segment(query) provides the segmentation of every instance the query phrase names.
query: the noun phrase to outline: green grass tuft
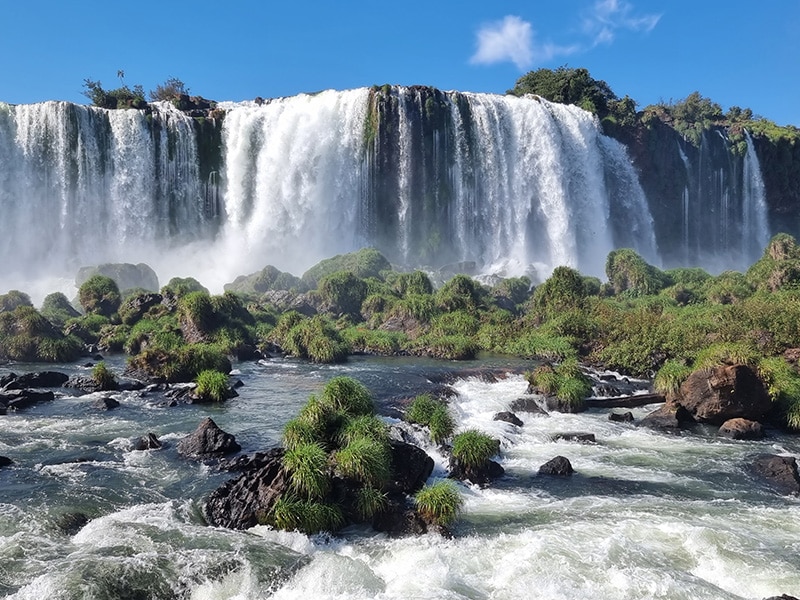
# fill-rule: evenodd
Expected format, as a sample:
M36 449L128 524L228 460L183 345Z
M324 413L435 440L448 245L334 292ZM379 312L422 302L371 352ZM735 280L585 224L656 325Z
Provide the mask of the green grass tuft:
M414 495L417 510L427 523L435 525L448 525L455 521L463 505L463 501L455 485L449 481L440 481L424 487Z

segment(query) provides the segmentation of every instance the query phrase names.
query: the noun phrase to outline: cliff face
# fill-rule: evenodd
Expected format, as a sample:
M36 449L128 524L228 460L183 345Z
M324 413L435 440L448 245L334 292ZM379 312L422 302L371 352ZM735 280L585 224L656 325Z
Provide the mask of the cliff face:
M800 198L800 153L786 144L775 144L763 137L752 138L745 132L737 131L737 142L725 127L714 127L703 132L696 146L669 125L659 120L610 132L626 146L639 175L654 220L660 253L665 265L701 264L713 270L734 269L750 263L759 257L771 235L779 231L797 232L797 209Z

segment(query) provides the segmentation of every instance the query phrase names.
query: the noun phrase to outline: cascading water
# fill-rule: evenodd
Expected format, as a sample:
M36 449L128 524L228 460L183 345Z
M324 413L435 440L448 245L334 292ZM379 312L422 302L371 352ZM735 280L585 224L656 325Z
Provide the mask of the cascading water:
M659 197L650 173L636 173L624 145L602 134L596 118L576 107L550 103L538 98L438 91L429 87L388 87L337 92L332 91L256 103L224 104L224 121L194 119L166 104L154 105L151 112L99 109L58 102L18 106L0 105L0 206L6 231L0 243L1 276L8 287L20 287L21 272L54 272L70 280L79 266L112 261L149 262L162 276L194 276L216 291L239 275L271 265L298 273L323 258L372 244L398 264L434 267L471 260L479 270L516 274L533 271L541 278L562 263L602 277L605 257L615 247L632 247L655 265L702 265L711 269L744 268L758 257L769 236L764 186L751 139L743 156L735 155L724 136L704 134L698 149L683 141L673 164L676 197ZM649 199L641 189L640 175L655 190ZM676 205L681 207L680 234L675 233Z
M535 263L543 275L562 263L600 276L606 254L620 244L637 248L647 259L658 262L652 223L643 194L622 146L602 135L593 116L579 109L535 99L436 91L429 88L391 88L383 91L355 90L289 98L259 106L233 105L224 124L226 239L239 241L260 260L250 265L253 270L269 262L287 264L302 246L302 256L291 266L304 268L325 256L354 249L365 243L375 245L394 261L414 266L473 261L481 268L507 268L518 273ZM629 226L624 231L612 224L611 215L623 217ZM364 122L379 124L364 143Z
M208 237L209 229L203 210L203 196L199 182L196 140L192 119L166 105L155 107L151 114L133 110L108 111L61 102L14 106L0 105L0 212L3 216L4 233L0 242L0 261L3 265L3 277L33 277L47 270L70 277L82 265L111 261L135 262L154 258L163 249L180 245L195 237Z
M743 167L743 192L742 229L746 234L742 236L742 254L751 260L757 259L769 242L770 234L767 217L767 209L765 188L759 163L750 134L745 129L745 138L747 146Z

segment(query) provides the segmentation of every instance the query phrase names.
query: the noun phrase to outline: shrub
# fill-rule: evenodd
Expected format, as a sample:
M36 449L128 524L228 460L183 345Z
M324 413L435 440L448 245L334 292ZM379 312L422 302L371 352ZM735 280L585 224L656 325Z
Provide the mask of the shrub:
M679 360L667 360L661 367L655 376L653 384L655 391L664 394L674 394L678 392L682 384L691 373L692 369Z
M52 323L58 327L63 327L68 319L79 317L80 313L75 309L65 295L60 292L52 293L45 297L41 308L40 313Z
M21 306L25 306L32 307L33 305L28 295L23 292L16 290L12 290L4 294L0 295L0 312L12 311Z
M412 294L417 295L429 295L433 293L433 286L428 275L421 271L415 271L410 273L393 273L391 277L387 279L394 291L402 297Z
M190 277L186 278L180 278L176 277L171 279L161 290L162 295L167 296L173 296L179 298L193 292L202 292L206 294L210 294L209 290L206 288L195 279Z
M337 443L341 448L361 438L370 440L388 450L389 446L389 435L387 425L375 415L362 415L346 420L341 428L337 433Z
M343 526L345 521L344 516L339 506L308 500L301 500L290 497L282 497L277 500L267 518L267 522L281 529L289 531L296 530L309 535L323 531L335 532Z
M541 331L533 331L527 332L508 342L505 348L506 352L523 358L551 360L562 360L566 358L576 356L575 343L574 339L562 336L551 335Z
M376 277L380 278L381 272L391 269L391 264L379 251L373 248L365 248L355 252L337 256L321 261L303 274L302 279L310 289L314 289L323 278L338 271L349 271L358 278Z
M340 376L332 379L325 385L320 400L335 411L352 417L374 414L374 407L372 398L370 393L364 385L352 378L345 376Z
M440 481L431 485L427 485L417 492L414 498L417 510L425 521L430 524L445 526L455 521L463 505L463 501L455 485L449 481Z
M365 521L370 519L375 515L385 510L388 504L387 494L372 487L367 486L360 488L355 492L356 496L356 502L355 504L357 512L360 518Z
M630 295L635 296L654 294L671 284L669 278L660 270L647 263L632 249L624 248L610 252L606 261L606 275L616 294L626 292Z
M116 379L113 373L108 368L104 362L99 362L94 367L92 371L92 378L97 386L102 390L111 390L117 387Z
M350 351L350 347L341 337L339 333L324 317L318 315L312 318L300 320L283 337L282 348L293 356L300 358L306 358L319 363L329 363L340 362L346 359ZM279 329L282 325L282 320L276 328Z
M184 382L193 381L203 370L214 370L224 372L231 372L231 364L226 354L214 345L202 344L188 344L174 349L154 348L147 348L135 356L129 357L128 362L129 368L133 371L138 371L149 377L163 380L167 382Z
M85 312L91 314L97 314L110 317L119 310L121 302L121 296L117 285L115 281L109 277L101 275L93 275L82 284L79 289L79 301Z
M489 460L499 452L499 442L486 434L473 429L471 429L456 435L453 439L452 456L466 469L479 469L486 465Z
M546 318L565 310L582 307L587 294L583 278L577 270L564 266L559 266L553 272L551 276L535 289L532 299L532 307L536 315Z
M488 297L486 290L482 288L481 284L466 275L456 275L444 284L435 294L436 304L438 308L444 311L451 311L464 310L472 312L476 311L484 302L486 297Z
M800 430L800 374L781 357L762 358L758 366L758 374L766 386L769 396L778 406L780 415L787 427L794 430Z
M695 370L700 369L708 369L726 364L733 365L746 365L755 368L761 358L759 354L753 347L746 343L738 342L723 342L710 345L702 350L698 353L693 366Z
M228 374L214 370L203 370L198 375L196 379L197 386L195 390L196 395L205 401L218 402L224 401L228 395Z
M289 475L291 488L297 493L308 499L322 499L328 493L331 484L327 466L328 458L326 452L320 444L316 443L299 444L285 452L282 462Z
M64 335L31 306L21 305L12 311L0 312L0 359L37 362L68 362L78 359L82 350L82 342L72 335Z
M360 310L368 294L368 288L366 282L348 271L338 271L322 278L318 287L319 296L326 306L326 310L335 315L345 314L360 321Z
M475 315L463 310L457 310L444 313L434 318L431 323L431 335L439 337L448 336L474 336L477 332L479 327L479 323L478 319Z
M530 296L532 286L530 278L524 276L520 277L515 277L504 279L493 288L492 292L494 296L506 298L514 305L518 305L522 304L528 300Z
M447 360L470 360L475 358L479 350L477 343L472 339L464 335L452 335L436 336L431 334L422 337L417 340L415 344L419 351L431 357Z
M337 472L343 476L360 482L367 486L379 488L389 480L391 459L387 445L381 443L367 437L356 437L345 446L338 450L334 455L334 460Z

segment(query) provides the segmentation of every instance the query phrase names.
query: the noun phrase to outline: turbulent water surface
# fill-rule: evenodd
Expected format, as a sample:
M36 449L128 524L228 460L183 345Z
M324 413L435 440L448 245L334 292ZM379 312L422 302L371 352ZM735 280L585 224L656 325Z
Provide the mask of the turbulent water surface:
M522 429L491 419L525 391L526 382L517 374L491 384L470 378L457 380L451 408L460 429L476 427L502 439L501 460L507 475L487 489L460 485L466 508L450 540L436 534L394 539L357 527L334 538L273 531L263 526L242 533L205 526L199 510L204 496L231 475L177 456L175 444L207 415L236 437L247 453L278 444L282 426L330 377L347 373L367 383L392 422L396 398L422 391L453 364L403 359L355 359L343 366L321 367L287 360L240 364L241 396L220 406L159 407L155 397L119 393L120 408L105 413L91 407L96 396L68 397L0 417L0 454L14 458L15 465L0 470L0 594L12 598L217 598L473 598L726 599L761 598L782 593L799 595L800 501L769 491L749 475L745 466L752 455L764 452L799 455L798 440L775 433L762 442L732 442L703 429L674 437L608 420L606 410L538 418L524 415ZM537 477L538 466L558 454L569 458L577 472L569 479ZM130 439L153 431L166 443L163 450L133 451ZM582 430L596 434L597 444L550 441L554 433ZM436 448L426 447L438 464L432 478L445 476L444 459ZM89 523L69 529L75 513L88 515ZM15 372L36 369L35 365L12 365ZM635 409L637 419L649 409Z

